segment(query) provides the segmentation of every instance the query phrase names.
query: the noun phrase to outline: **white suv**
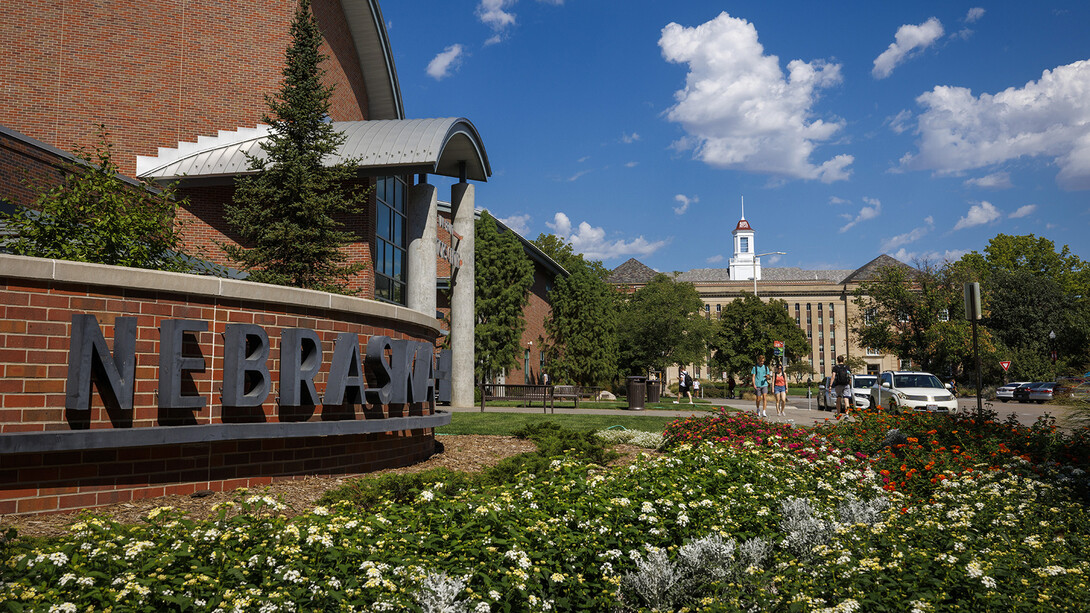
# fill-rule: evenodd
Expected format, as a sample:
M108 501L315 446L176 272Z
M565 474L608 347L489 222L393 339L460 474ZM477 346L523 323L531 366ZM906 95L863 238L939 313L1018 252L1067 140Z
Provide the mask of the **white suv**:
M932 374L924 372L886 371L879 374L876 384L870 390L871 407L880 407L892 413L898 412L902 409L956 413L958 408L957 401L949 389L943 385L937 377Z

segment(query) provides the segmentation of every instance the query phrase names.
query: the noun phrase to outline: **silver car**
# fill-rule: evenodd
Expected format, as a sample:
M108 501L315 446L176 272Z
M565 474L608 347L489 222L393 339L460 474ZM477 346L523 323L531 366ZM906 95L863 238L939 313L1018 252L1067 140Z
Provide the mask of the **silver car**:
M902 409L937 412L936 411L956 413L958 409L957 401L948 387L944 386L936 376L930 373L909 371L884 371L879 376L877 384L870 390L872 406L882 407L891 413L897 413Z
M1013 401L1013 393L1016 388L1022 385L1026 385L1031 382L1011 382L997 388L995 392L996 399L1005 402Z
M852 399L854 408L866 409L871 407L870 389L877 381L877 375L851 375L849 394ZM837 406L835 395L835 390L830 384L831 378L825 377L819 386L817 403L820 410L835 410Z

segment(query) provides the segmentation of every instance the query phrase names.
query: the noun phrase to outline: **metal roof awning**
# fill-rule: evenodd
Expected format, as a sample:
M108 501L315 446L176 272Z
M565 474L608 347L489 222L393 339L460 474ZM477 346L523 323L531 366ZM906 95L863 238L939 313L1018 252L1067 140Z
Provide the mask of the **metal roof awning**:
M326 161L330 165L355 158L360 169L368 173L409 174L425 173L460 178L464 169L466 179L486 182L491 170L486 151L475 126L466 118L437 118L334 122L333 126L347 137L337 152ZM139 156L137 160L137 177L161 182L205 178L224 178L251 173L246 155L264 157L261 142L268 138L271 128L262 124L254 128L241 128L235 131L220 131L216 137L201 136L196 143L181 143L175 148L160 148L157 156Z

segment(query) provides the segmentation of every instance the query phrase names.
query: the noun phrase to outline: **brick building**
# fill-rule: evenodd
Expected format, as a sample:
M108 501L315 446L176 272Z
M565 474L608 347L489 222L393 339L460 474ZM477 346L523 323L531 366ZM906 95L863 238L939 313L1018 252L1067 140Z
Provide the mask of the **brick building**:
M186 244L203 259L228 264L218 244L238 242L222 218L223 205L231 200L236 177L250 172L242 152L258 154L269 129L260 123L267 110L265 96L278 92L295 0L220 2L201 0L185 2L114 0L87 4L64 0L54 3L15 3L5 7L5 19L0 21L0 138L0 199L11 205L28 205L33 195L22 182L59 176L67 152L96 146L98 124L107 129L121 173L153 182L177 184L179 196L186 199L179 216L184 225ZM452 329L455 372L453 377L455 402L472 404L472 359L472 224L476 181L486 181L491 171L482 139L468 119L407 119L384 21L378 0L311 0L312 11L323 35L324 84L335 86L329 118L348 138L339 155L361 159L359 174L362 185L375 188L363 213L343 219L358 240L346 248L352 263L363 263L364 269L350 284L364 297L402 305L431 315L436 312L437 193L427 179L428 173L458 178L451 192L464 266L463 285L455 284Z
M472 122L465 118L407 119L379 0L311 0L324 41L325 84L336 86L329 118L348 137L337 156L357 159L359 183L373 190L363 211L344 220L358 238L346 251L365 269L353 283L361 294L350 297L222 279L0 255L0 514L58 510L205 488L217 490L306 474L345 474L418 461L433 450L432 428L443 423L430 396L416 389L439 336L437 286L449 285L452 401L465 407L473 403L473 222L476 185L492 174L485 147ZM242 152L258 153L267 134L265 97L278 91L295 0L151 2L112 0L88 3L6 3L0 28L0 203L7 207L30 205L35 193L26 184L58 181L73 163L72 150L94 147L99 123L110 133L114 160L131 182L177 183L187 244L209 261L225 263L217 242L237 242L222 217L238 176L251 172ZM453 177L445 228L440 230L437 188L427 182L430 174ZM89 379L72 379L75 338L88 338ZM310 385L304 398L285 403L284 372L305 375L291 385ZM375 364L414 378L373 382ZM248 365L246 378L231 379L239 360ZM135 324L130 347L117 336ZM175 396L184 399L182 410L170 406ZM80 389L90 397L71 405Z

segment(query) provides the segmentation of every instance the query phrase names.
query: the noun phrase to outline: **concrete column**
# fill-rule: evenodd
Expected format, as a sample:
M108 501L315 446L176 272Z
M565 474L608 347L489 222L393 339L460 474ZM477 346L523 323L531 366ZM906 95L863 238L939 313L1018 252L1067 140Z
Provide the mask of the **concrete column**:
M454 275L451 302L451 324L450 337L452 353L452 407L472 407L474 403L474 377L475 355L474 337L475 323L475 299L474 280L475 274L474 251L474 217L475 195L474 186L466 181L451 186L451 202L454 231L462 237L457 249L463 263Z
M435 186L422 182L408 188L407 201L408 260L407 265L407 307L423 313L433 318L436 312L437 242L437 190Z

